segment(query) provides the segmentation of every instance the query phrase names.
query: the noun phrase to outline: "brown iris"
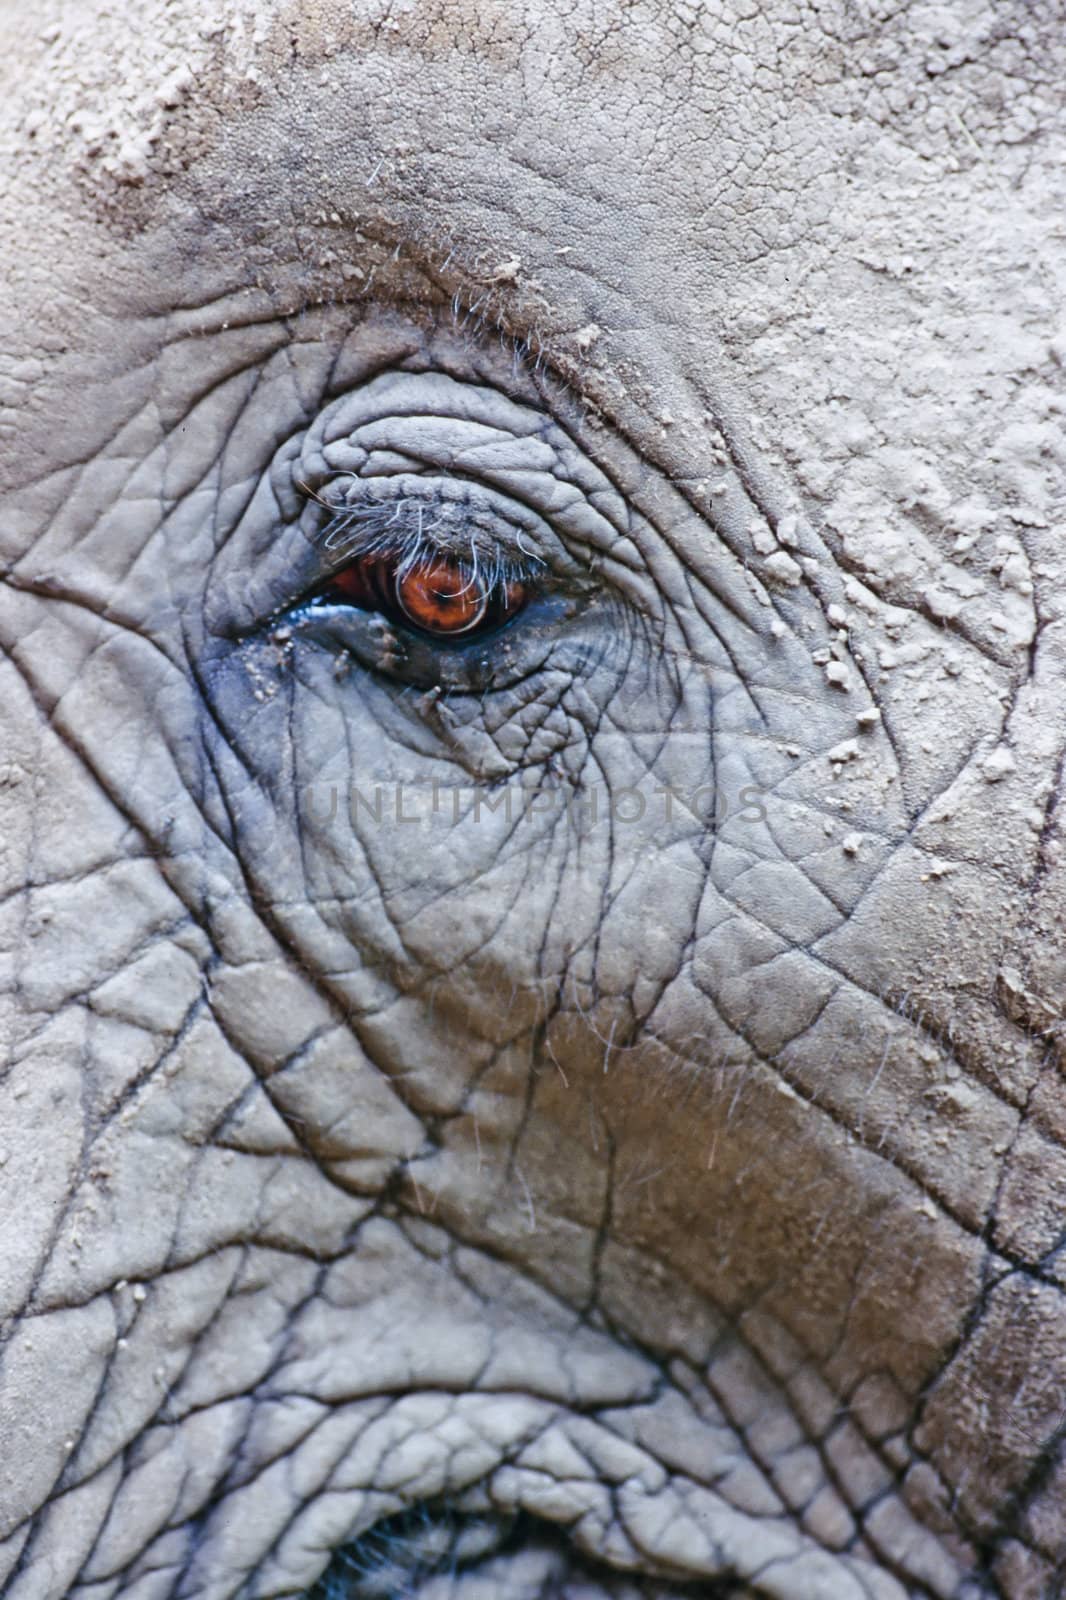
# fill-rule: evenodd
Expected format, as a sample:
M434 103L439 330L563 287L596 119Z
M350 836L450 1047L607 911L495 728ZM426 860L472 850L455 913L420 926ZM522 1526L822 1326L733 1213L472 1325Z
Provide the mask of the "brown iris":
M410 621L427 632L438 634L455 634L469 632L483 621L488 610L489 594L477 578L466 573L454 563L441 559L429 559L399 574L394 581L397 604Z
M411 565L402 565L396 560L376 555L359 558L333 576L324 594L326 599L384 613L434 637L446 638L488 631L501 625L520 611L528 598L526 586L517 580L487 584L479 574L446 556L429 556Z

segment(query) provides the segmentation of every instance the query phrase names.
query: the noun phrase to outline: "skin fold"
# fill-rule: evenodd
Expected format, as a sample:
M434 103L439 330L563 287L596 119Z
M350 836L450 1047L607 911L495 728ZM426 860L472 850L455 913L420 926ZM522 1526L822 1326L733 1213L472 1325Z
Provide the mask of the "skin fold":
M12 1600L416 1596L420 1599L1051 1600L1066 1588L1066 1092L1063 1051L1064 468L1064 10L1053 3L483 3L11 5L0 60L0 1040L0 1593ZM387 587L426 556L462 571L499 626L441 641L416 623L438 590Z

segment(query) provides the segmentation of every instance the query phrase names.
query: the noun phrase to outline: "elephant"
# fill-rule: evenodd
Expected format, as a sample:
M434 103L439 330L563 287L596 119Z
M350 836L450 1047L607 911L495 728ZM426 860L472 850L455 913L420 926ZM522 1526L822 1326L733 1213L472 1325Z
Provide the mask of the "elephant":
M1048 1600L1066 1591L1066 962L1063 107L1066 19L1060 0L283 0L48 1L4 10L0 604L0 1590L6 1600L543 1599Z

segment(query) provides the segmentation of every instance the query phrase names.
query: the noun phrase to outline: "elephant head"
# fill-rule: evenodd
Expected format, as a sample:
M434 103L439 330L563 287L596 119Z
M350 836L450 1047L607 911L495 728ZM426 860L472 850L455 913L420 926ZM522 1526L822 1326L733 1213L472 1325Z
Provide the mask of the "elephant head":
M3 370L0 388L0 919L0 1590L13 1600L275 1597L758 1597L762 1600L1051 1600L1066 1580L1066 1085L1063 1081L1063 449L1062 8L1046 3L569 3L163 4L58 3L5 21Z

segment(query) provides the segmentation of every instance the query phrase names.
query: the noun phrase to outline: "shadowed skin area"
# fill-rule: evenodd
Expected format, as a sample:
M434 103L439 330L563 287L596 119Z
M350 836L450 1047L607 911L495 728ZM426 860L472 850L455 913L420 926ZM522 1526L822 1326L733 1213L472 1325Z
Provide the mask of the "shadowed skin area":
M135 15L71 1L3 19L0 444L0 1594L12 1600L401 1600L1052 1600L1066 1586L1066 1097L1062 1055L1064 650L1063 15L1061 4L482 4L138 5Z

